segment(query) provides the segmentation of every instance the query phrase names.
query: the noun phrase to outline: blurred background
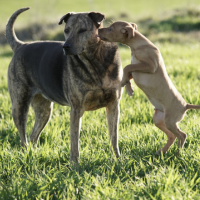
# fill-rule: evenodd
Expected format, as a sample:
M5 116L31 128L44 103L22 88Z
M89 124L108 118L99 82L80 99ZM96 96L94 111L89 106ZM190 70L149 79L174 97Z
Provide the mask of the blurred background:
M6 45L5 34L5 26L10 16L18 9L24 7L30 7L31 9L20 15L15 24L15 28L18 38L24 41L31 40L64 40L63 33L64 25L59 26L58 23L59 19L65 14L69 12L82 12L97 11L106 15L106 19L104 23L105 27L114 21L119 20L124 20L134 22L138 24L138 29L145 35L155 42L155 41L162 42L168 41L169 42L191 42L200 41L200 0L121 0L103 0L99 1L95 0L19 0L0 0L0 45Z

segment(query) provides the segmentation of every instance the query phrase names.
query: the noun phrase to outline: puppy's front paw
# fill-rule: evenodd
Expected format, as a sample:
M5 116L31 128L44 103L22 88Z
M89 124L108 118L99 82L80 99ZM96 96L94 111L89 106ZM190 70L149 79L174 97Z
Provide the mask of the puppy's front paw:
M125 85L130 83L129 79L128 78L124 76L122 79L121 83L121 87L124 87Z
M130 82L128 82L125 87L126 88L126 92L127 92L129 96L133 96L134 92L133 88Z
M127 82L123 81L121 83L121 87L123 87L129 82L125 81Z

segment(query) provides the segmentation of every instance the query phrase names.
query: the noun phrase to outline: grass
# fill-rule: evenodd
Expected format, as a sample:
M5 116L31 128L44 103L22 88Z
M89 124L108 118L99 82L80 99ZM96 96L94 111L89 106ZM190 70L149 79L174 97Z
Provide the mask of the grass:
M119 127L119 145L121 153L121 157L117 160L112 156L109 149L110 145L108 134L105 109L85 113L83 117L83 122L81 132L81 143L80 147L81 155L79 172L72 168L69 162L70 143L69 132L69 108L55 105L53 115L50 121L44 130L40 138L40 143L37 149L33 150L31 147L23 153L19 144L19 136L12 120L11 115L11 106L7 90L6 75L7 67L11 58L10 52L7 48L3 48L4 55L0 57L1 64L0 75L0 164L0 199L200 199L200 154L199 143L200 137L199 124L200 116L198 111L189 111L182 122L180 124L180 128L188 134L187 142L181 156L175 158L176 147L176 143L166 155L157 158L154 154L156 150L164 145L167 139L165 135L154 126L152 122L153 108L143 93L134 85L135 91L134 97L130 98L124 91L120 106L121 112ZM200 42L194 45L184 44L156 43L163 55L169 75L178 89L186 100L191 103L200 104L200 100L198 90L200 75L200 71L198 67L200 61L199 56ZM123 65L130 63L130 50L121 46L120 51ZM30 133L33 123L34 115L31 109L27 125L27 132Z
M0 22L5 24L5 20L10 16L12 12L22 7L30 7L32 8L31 12L32 16L31 18L25 18L19 19L19 23L20 22L28 21L26 22L41 20L49 21L49 19L54 20L58 17L60 20L61 15L72 11L76 12L96 11L102 12L109 17L113 16L120 17L121 13L127 16L131 16L131 18L135 19L158 15L164 10L170 10L179 7L179 8L186 7L196 7L200 6L198 0L181 0L183 1L177 0L170 0L166 1L152 0L147 4L145 0L138 0L134 1L128 0L108 0L110 1L103 0L99 2L92 0L75 0L73 1L59 0L59 4L56 0L45 0L41 1L37 0L29 0L28 2L25 0L16 1L14 0L9 0L9 2L5 0L1 0L0 17Z
M114 21L121 20L131 21L138 24L138 29L153 41L180 43L186 40L189 42L195 42L200 39L199 31L200 27L199 16L200 18L200 5L198 0L186 1L188 0L170 0L163 2L156 0L152 0L147 6L145 1L134 1L134 3L129 0L118 0L118 4L113 1L115 0L106 1L104 0L99 3L89 0L75 0L72 2L68 2L63 0L58 3L54 0L42 0L44 1L32 0L28 1L22 0L16 2L15 0L10 0L9 3L5 0L1 0L0 15L0 44L6 44L7 42L5 38L5 27L9 18L13 12L22 7L31 7L31 10L24 13L19 16L15 25L16 32L19 38L26 41L29 40L63 40L63 26L59 26L58 23L60 19L65 13L75 11L75 12L98 11L104 13L107 19L103 22L105 27ZM166 9L160 9L164 7Z
M188 135L187 141L180 157L175 157L177 141L172 147L168 153L159 157L155 156L155 152L165 144L167 140L166 136L152 124L152 116L154 111L152 106L139 88L133 82L135 93L131 99L124 91L120 104L119 141L121 156L117 161L111 153L105 109L101 109L91 112L85 112L83 117L80 140L80 166L79 171L73 168L69 163L70 145L69 128L70 120L69 116L70 108L54 104L53 115L41 135L38 147L34 149L30 146L28 150L23 153L21 148L19 135L11 116L11 104L7 89L7 69L12 56L10 47L0 45L0 175L0 199L111 199L161 199L165 200L200 199L200 148L199 144L200 138L200 111L195 110L187 112L184 119L180 124L180 128ZM157 0L153 0L144 10L145 1L137 1L127 8L127 18L143 16L142 18L138 18L139 28L154 41L162 53L168 73L174 84L188 103L200 104L199 86L200 78L200 59L199 55L200 43L195 34L199 16L197 11L197 16L188 17L190 13L182 11L160 17L158 11L163 5L159 4ZM116 11L116 19L126 8L122 1L115 5L112 1L99 3L88 1L81 7L77 7L77 1L61 1L58 5L54 0L49 1L43 0L40 5L35 1L28 1L32 9L17 21L16 26L20 27L30 19L31 24L40 19L54 21L50 15L57 17L60 13L71 11L99 10L112 17ZM4 17L0 11L0 21L9 16L12 12L20 7L28 6L25 0L18 1L10 0L9 6L5 6L8 1L1 0L2 5L0 9L4 8ZM123 46L119 46L123 67L130 63L130 50ZM175 7L188 5L188 1L165 1L166 12ZM34 121L34 112L30 109L27 125L27 133L30 134ZM173 24L179 25L188 22L190 31L181 28L179 32L173 29ZM114 8L111 12L108 5L113 4ZM47 15L42 16L45 6ZM34 15L36 8L39 15ZM148 20L148 16L152 16L152 20ZM49 12L53 6L55 10ZM170 25L169 31L165 28ZM193 4L199 2L194 0ZM196 12L195 8L192 13Z
M45 25L47 23L53 23L57 24L60 18L66 13L74 11L75 12L81 12L96 11L101 12L105 14L109 21L122 19L127 20L134 22L142 18L155 17L155 16L161 18L167 14L162 11L169 12L176 8L188 8L195 9L200 7L199 0L181 0L170 0L166 1L152 0L147 4L145 0L137 0L133 2L132 0L108 0L110 1L103 0L99 1L89 0L72 0L74 1L59 0L59 4L56 0L45 0L41 1L37 0L29 0L28 2L25 0L15 1L17 0L1 0L0 15L0 30L4 30L6 24L8 19L14 11L20 8L25 7L31 7L31 10L23 14L23 17L19 17L17 21L18 25L18 28L22 28L28 24L37 23Z

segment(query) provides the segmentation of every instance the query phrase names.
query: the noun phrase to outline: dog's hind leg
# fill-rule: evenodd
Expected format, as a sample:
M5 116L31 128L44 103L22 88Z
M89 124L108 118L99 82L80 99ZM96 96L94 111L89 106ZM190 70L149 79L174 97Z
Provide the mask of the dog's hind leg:
M53 102L51 102L43 97L42 95L38 94L37 95L36 94L32 100L31 105L33 108L35 115L35 122L33 130L30 136L31 143L35 145L37 145L40 134L50 118L53 106Z
M174 142L176 138L176 137L170 130L169 131L165 125L164 120L165 116L164 112L157 110L156 109L153 117L153 120L156 126L166 134L168 138L168 140L164 147L156 152L157 155L160 155L161 151L164 153L166 153L171 146Z
M109 132L111 143L116 156L118 158L120 155L118 144L118 125L120 110L118 101L115 102L110 104L106 107L107 117Z
M22 147L26 147L28 144L26 134L26 127L28 112L29 107L31 99L31 95L28 94L27 90L26 90L22 87L18 87L16 90L13 86L13 88L9 89L10 97L11 95L12 109L12 114L14 122L19 132L20 136L20 142Z

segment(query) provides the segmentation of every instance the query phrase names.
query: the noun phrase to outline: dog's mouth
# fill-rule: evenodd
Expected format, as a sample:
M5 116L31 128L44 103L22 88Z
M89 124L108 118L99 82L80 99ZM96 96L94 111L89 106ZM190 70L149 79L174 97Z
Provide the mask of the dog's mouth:
M96 36L98 37L102 40L104 41L108 41L107 38L103 37L99 35Z
M65 55L76 55L69 50L67 50L63 49L64 56Z

